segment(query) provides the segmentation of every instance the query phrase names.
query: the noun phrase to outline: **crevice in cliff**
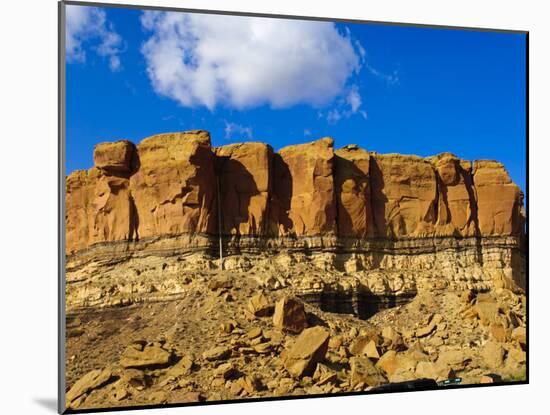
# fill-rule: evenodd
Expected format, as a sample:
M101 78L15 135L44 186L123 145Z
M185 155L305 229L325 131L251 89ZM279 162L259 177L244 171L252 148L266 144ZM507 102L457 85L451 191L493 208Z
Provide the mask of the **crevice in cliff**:
M340 236L340 210L342 207L340 202L341 198L341 184L338 179L338 166L337 157L334 153L332 160L332 169L333 193L334 215L334 219L335 223L334 228L336 236Z
M467 171L467 175L465 174L464 180L468 192L471 211L470 221L473 221L475 229L475 236L480 239L481 236L481 231L480 233L478 210L477 197L477 190L475 186L474 176L475 172L473 168L475 161L472 161L469 171Z
M369 173L368 177L369 191L368 189L369 197L369 202L370 206L371 218L370 224L372 224L372 234L376 237L384 236L378 228L378 214L374 206L375 190L374 182L375 170L377 169L375 157L371 154L369 161ZM384 211L382 217L384 220ZM369 226L369 222L367 222L367 226Z
M483 266L484 261L483 257L482 238L479 225L478 207L477 200L477 190L475 187L475 179L474 181L475 170L474 172L475 161L471 161L471 166L468 172L468 178L469 178L467 186L470 201L471 213L471 217L473 221L475 229L476 246L477 258L479 264Z
M129 201L130 216L129 225L129 242L139 241L139 217L137 208L133 197L131 193L128 195Z

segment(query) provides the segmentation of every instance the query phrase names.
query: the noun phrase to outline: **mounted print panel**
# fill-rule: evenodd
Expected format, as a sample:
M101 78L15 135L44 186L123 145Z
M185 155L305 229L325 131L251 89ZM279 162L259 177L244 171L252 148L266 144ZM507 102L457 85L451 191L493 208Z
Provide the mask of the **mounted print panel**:
M327 396L527 383L527 256L526 195L527 187L526 32L322 19L62 2L60 12L62 193L61 267L60 412L71 412Z

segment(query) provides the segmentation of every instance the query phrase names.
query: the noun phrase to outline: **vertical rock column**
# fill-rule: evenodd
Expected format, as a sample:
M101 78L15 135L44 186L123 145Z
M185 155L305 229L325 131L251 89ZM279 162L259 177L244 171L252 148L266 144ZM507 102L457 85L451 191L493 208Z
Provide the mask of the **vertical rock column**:
M180 133L162 134L144 139L137 147L139 158L139 168L130 180L130 186L139 219L139 238L174 236L185 234L205 233L216 234L216 213L215 200L216 194L214 162L209 133L205 131L198 130Z
M437 187L435 173L430 163L424 159L416 156L407 156L396 154L371 154L370 170L371 198L375 227L377 236L391 238L432 236L437 218Z
M523 235L524 217L522 209L523 203L523 195L518 186L513 183L506 170L502 164L496 161L482 160L474 161L474 170L473 175L477 201L479 228L482 236L501 235Z
M215 151L221 190L221 201L220 205L222 221L222 235L238 235L261 236L266 235L268 220L268 202L271 190L271 169L273 153L272 148L267 144L248 142L250 143L235 144L216 148Z
M272 227L279 236L300 236L336 235L336 205L333 182L333 165L334 161L333 138L324 138L313 142L299 145L289 146L281 149L278 156L274 158L274 191L272 205Z
M436 171L438 183L438 218L436 228L436 232L437 236L456 236L469 237L479 235L479 230L477 224L478 219L477 214L477 203L475 199L475 192L471 175L472 167L470 162L459 159L451 153L443 153L428 159L433 164Z
M359 148L355 145L350 145L336 151L335 161L334 182L338 214L337 218L338 236L343 237L367 238L374 236L374 227L371 204L370 190L370 155L368 151Z
M113 241L125 241L133 239L136 230L135 211L129 189L129 178L134 167L135 155L135 146L129 141L124 140L112 143L99 143L94 150L94 167L86 171L76 171L69 175L66 182L66 252L71 253L97 243Z

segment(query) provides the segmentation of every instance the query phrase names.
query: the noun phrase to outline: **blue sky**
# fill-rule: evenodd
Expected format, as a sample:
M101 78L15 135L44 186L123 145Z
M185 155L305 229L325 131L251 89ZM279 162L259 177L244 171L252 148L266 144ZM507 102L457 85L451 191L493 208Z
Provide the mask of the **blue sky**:
M99 142L128 139L137 143L147 136L163 132L202 129L210 131L215 146L250 140L268 142L274 149L327 136L334 137L337 148L353 142L366 149L383 153L395 152L428 156L447 151L466 159L495 159L504 163L514 181L525 190L526 151L525 124L525 34L465 31L364 24L318 22L225 16L187 15L180 13L144 13L138 10L111 8L96 9L85 6L68 6L67 41L67 172L93 166L93 146Z

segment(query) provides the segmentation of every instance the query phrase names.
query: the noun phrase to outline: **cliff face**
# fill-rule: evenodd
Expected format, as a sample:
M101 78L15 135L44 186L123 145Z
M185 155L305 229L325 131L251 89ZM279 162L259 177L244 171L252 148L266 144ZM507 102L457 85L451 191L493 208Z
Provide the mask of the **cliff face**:
M334 151L331 138L283 148L277 155L266 143L247 143L211 148L209 133L202 131L190 132L157 135L143 140L137 147L127 141L97 144L94 154L94 167L87 171L76 171L67 177L67 253L71 254L100 242L133 241L196 234L217 235L220 216L222 235L282 237L331 236L349 238L394 240L433 237L470 237L521 236L523 232L522 194L499 162L477 160L473 165L448 153L429 158L391 154L382 155L368 152L353 145Z
M308 262L314 269L341 273L337 281L351 275L353 289L390 295L413 294L418 288L443 285L484 290L511 279L521 286L525 284L523 193L511 180L503 165L494 161L464 161L449 153L427 158L394 154L378 154L350 145L334 151L332 138L286 147L275 153L270 146L262 143L244 143L212 148L208 132L189 131L146 138L137 146L127 141L97 144L94 154L94 168L71 173L66 179L66 250L71 279L81 279L78 269L98 260L142 258L155 256L163 258L163 287L167 286L170 272L174 274L173 288L178 286L178 273L189 266L184 257L201 253L192 262L196 269L216 269L220 229L226 269L250 269L251 263L263 261L261 255L269 254L268 268L275 272L296 269L296 263ZM326 285L327 273L322 284L305 282L306 276L296 283L306 290ZM171 272L165 270L170 256L176 259ZM120 276L120 284L127 284L127 273ZM82 290L88 301L92 288ZM305 276L315 272L306 266ZM315 288L317 295L326 288Z

